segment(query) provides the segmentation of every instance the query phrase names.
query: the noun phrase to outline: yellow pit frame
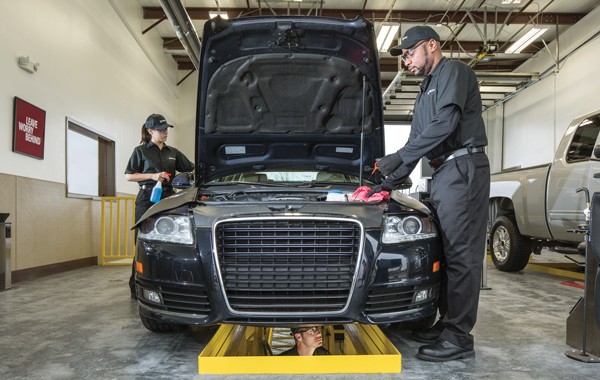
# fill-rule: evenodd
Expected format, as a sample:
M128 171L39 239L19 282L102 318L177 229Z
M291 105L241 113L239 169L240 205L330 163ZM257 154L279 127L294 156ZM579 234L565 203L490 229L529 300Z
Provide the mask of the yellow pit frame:
M377 326L353 323L344 325L326 325L322 345L329 350L332 355L307 357L299 356L273 356L271 347L274 342L274 328L236 325L221 325L215 334L198 357L198 373L203 374L324 374L347 373L400 373L402 364L401 354ZM290 335L290 345L294 344Z

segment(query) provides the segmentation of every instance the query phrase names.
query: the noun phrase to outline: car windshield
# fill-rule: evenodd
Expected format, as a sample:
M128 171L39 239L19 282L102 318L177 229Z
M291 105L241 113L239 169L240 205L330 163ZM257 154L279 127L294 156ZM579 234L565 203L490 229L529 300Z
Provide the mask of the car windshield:
M259 172L248 172L225 176L209 182L211 184L235 183L244 182L272 184L283 183L335 183L356 184L360 181L357 176L345 174L320 171L261 171Z

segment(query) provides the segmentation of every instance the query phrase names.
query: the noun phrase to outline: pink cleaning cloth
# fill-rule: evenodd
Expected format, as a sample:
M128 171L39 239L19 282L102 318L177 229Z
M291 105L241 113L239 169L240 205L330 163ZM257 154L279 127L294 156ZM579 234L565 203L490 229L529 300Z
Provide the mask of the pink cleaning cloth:
M350 202L375 202L386 201L390 199L390 195L388 191L383 191L374 194L369 197L366 196L371 190L371 188L367 186L360 186L353 194L349 199Z

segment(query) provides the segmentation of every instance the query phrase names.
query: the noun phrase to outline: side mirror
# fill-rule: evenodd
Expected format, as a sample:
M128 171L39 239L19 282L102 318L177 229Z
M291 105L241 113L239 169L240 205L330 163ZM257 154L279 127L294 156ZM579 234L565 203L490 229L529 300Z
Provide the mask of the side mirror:
M184 172L176 175L172 182L172 184L173 188L178 189L186 189L192 187L194 181L194 177L193 173L189 172Z
M594 158L600 158L600 145L595 145L593 150L593 154Z

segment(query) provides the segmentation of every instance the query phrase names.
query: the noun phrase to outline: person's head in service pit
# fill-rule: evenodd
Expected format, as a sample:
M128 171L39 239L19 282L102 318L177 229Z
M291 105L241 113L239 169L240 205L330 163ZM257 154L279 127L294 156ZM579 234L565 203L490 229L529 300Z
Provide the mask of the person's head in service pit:
M322 326L314 325L316 326L306 326L292 327L291 332L294 338L295 344L292 348L280 354L284 356L303 356L326 355L330 355L329 351L322 346L323 342L323 337Z

